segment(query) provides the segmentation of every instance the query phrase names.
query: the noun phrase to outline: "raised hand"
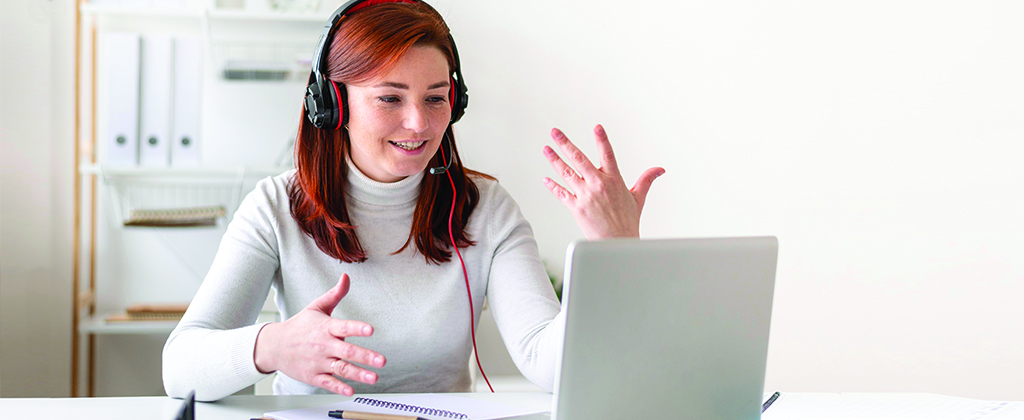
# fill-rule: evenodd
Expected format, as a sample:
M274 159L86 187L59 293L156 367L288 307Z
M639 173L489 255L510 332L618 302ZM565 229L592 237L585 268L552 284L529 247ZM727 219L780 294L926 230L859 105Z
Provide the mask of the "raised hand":
M353 363L382 368L386 362L384 356L370 350L345 342L345 336L372 336L373 326L359 321L333 319L330 314L348 291L350 283L348 275L343 273L336 286L312 302L300 312L284 322L267 324L258 334L254 354L254 360L258 370L265 373L279 371L296 380L340 394L350 396L354 394L354 389L335 376L369 384L376 383L377 374Z
M595 167L587 157L557 128L552 129L551 136L576 169L563 161L551 147L545 145L543 152L553 167L562 177L572 192L546 176L543 180L545 186L569 209L588 240L622 237L639 237L639 227L640 217L649 188L655 179L665 173L664 168L656 167L646 170L631 189L627 187L618 169L616 160L605 130L601 125L597 125L594 131L601 164L600 168Z

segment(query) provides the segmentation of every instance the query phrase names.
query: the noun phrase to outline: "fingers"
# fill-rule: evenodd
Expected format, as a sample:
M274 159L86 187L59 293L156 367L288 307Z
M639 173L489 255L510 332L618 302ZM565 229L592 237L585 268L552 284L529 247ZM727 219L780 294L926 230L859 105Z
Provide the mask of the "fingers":
M543 150L545 156L554 169L558 172L570 187L574 188L578 188L584 181L572 168L563 161L551 147L545 146Z
M357 363L379 367L383 367L385 363L384 357L377 353L349 343L338 341L338 346L332 349L331 356L325 358L320 373L314 374L309 383L339 394L351 396L355 392L352 387L339 380L335 376L359 382L370 384L375 384L378 379L378 374L355 364Z
M325 314L330 315L343 297L348 293L350 282L348 274L343 274L339 280L337 285L321 296L311 302L306 309L311 309Z
M618 174L619 172L616 159L611 145L607 135L602 125L597 125L594 131L598 150L600 157L601 168L607 172L613 174Z
M338 338L343 338L351 336L371 336L373 333L373 327L369 324L360 321L331 319L328 326L328 330L331 335Z
M580 172L584 179L585 178L596 175L598 171L584 153L577 148L559 129L553 128L551 132L551 136L562 151Z
M371 371L362 368L352 363L347 362L343 360L334 360L329 367L329 371L332 375L336 375L340 377L368 384L374 384L377 379L377 374Z
M335 376L369 384L374 384L377 380L377 374L357 366L344 360L334 359L327 368L325 373L319 373L313 376L310 383L335 393L348 396L354 395L354 389Z
M634 186L631 191L640 209L642 210L647 194L654 180L664 174L665 170L659 167L655 167L647 170L641 175Z
M354 395L354 389L329 373L319 373L321 374L314 375L311 381L311 384L341 395L351 396Z
M374 367L382 367L386 364L386 360L384 356L371 350L344 341L336 340L331 346L328 356L349 362L353 362Z
M554 181L546 177L542 181L552 194L571 210L575 208L576 202L576 196L566 189Z

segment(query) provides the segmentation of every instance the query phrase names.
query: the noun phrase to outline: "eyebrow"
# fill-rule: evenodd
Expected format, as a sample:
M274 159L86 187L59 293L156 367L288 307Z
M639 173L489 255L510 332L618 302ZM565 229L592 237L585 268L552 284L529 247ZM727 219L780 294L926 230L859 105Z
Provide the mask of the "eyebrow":
M409 89L409 86L405 84L396 82L383 82L373 87L391 87L401 89ZM428 86L428 90L437 89L437 88L446 87L450 86L450 83L447 81L442 81Z

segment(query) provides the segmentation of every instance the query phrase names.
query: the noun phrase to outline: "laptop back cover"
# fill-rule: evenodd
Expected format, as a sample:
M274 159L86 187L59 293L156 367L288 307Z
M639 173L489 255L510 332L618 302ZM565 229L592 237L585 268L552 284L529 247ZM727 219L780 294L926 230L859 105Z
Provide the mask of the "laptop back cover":
M555 387L554 419L563 420L606 418L652 418L742 420L759 419L764 379L778 243L774 237L749 238L681 239L661 240L617 240L573 243L567 252L566 282L562 304L568 307L565 343Z

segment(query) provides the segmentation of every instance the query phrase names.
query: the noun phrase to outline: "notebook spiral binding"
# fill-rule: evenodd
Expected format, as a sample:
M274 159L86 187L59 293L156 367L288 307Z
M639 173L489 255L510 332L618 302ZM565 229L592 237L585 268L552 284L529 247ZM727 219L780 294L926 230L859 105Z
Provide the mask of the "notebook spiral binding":
M460 413L444 410L440 410L427 407L403 404L363 397L357 397L354 401L358 403L370 405L372 406L410 412L432 416L437 416L447 418L465 420L469 418L467 415Z

